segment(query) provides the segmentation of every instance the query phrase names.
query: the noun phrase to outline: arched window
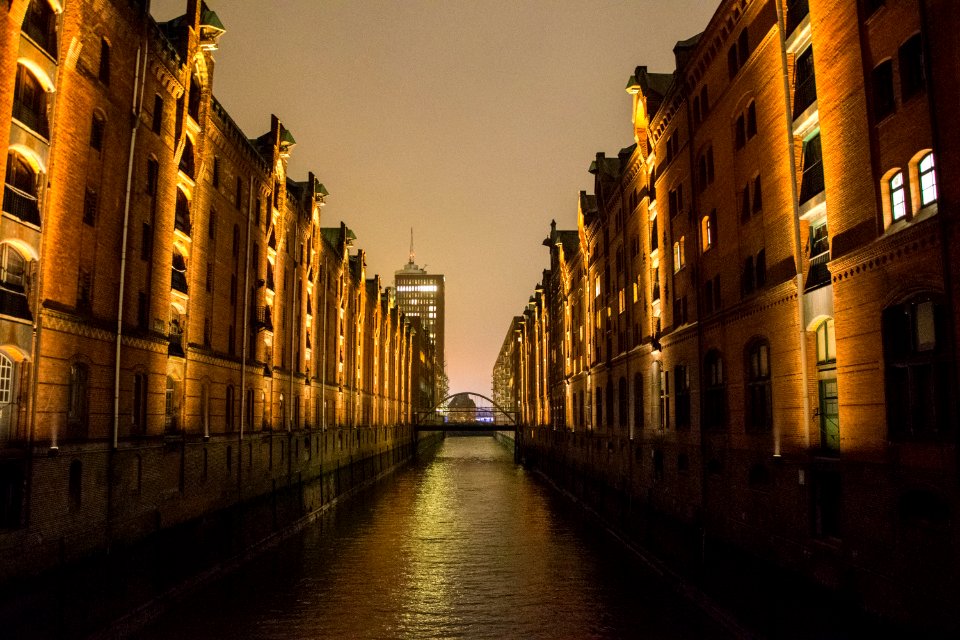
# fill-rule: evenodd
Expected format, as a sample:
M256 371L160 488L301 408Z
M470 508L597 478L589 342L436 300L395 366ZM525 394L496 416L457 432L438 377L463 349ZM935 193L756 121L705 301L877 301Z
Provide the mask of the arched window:
M5 243L0 246L0 285L5 289L20 293L24 292L26 266L26 262L23 256L10 244Z
M701 220L701 243L702 251L705 252L711 248L715 241L714 236L715 232L713 221L713 213L703 216Z
M196 72L192 72L190 79L190 83L188 105L188 114L195 122L199 122L200 118L201 90L200 84L197 78Z
M40 221L38 203L37 175L33 168L23 157L10 151L7 158L7 164L3 197L3 211L11 214L23 221L40 226Z
M194 150L194 146L192 141L187 135L179 166L179 170L192 179L194 178L195 163Z
M23 21L23 32L42 49L53 58L57 58L56 14L47 0L32 0L29 4Z
M2 410L13 401L13 378L14 366L12 361L0 352L0 410Z
M187 268L186 261L182 253L175 247L172 255L171 288L182 293L188 293L188 289L186 273Z
M706 356L704 366L704 374L705 378L704 385L703 420L704 430L718 430L724 428L727 419L726 386L724 374L723 359L716 350L710 350Z
M18 63L16 74L12 117L29 129L46 139L49 135L47 115L47 95L37 77L23 65Z
M101 54L100 56L98 78L104 85L109 85L110 81L110 58L111 48L106 39L102 38L101 41Z
M905 196L905 189L903 173L899 171L888 180L889 189L891 213L893 221L897 221L905 218L907 212Z
M920 196L921 206L926 206L936 201L938 197L934 159L933 153L928 153L918 162L918 168L920 187Z
M772 428L773 421L772 398L772 390L770 366L769 345L766 341L757 340L748 347L746 353L746 406L747 430L762 431Z

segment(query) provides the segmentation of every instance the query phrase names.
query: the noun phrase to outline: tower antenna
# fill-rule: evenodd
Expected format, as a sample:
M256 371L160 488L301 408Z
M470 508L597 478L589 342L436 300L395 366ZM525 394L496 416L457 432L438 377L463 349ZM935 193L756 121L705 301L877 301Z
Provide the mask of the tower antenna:
M413 227L411 227L410 234L410 244L409 263L414 265L415 259L414 243L413 234Z

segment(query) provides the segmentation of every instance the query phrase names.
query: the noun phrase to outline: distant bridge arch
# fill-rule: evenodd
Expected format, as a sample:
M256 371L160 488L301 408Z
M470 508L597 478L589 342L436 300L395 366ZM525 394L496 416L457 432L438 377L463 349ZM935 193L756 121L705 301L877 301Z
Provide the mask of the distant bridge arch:
M415 428L419 431L515 431L519 425L518 412L505 409L485 395L469 391L449 395L431 409L416 412L414 416Z

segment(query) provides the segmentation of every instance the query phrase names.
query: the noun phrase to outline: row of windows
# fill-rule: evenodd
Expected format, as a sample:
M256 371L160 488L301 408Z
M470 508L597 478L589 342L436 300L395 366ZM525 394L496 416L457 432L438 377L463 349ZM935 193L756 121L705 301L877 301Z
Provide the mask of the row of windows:
M926 83L922 40L919 33L914 35L902 44L898 51L898 67L900 79L900 98L902 104L924 90ZM893 59L888 59L877 65L873 70L871 75L873 95L873 109L877 122L896 111Z
M911 169L915 170L914 177L918 182L919 208L925 207L937 201L938 195L934 156L930 153L926 153L916 163L911 165ZM908 215L908 203L907 184L902 170L896 170L887 180L889 214L891 222L895 222L906 219Z

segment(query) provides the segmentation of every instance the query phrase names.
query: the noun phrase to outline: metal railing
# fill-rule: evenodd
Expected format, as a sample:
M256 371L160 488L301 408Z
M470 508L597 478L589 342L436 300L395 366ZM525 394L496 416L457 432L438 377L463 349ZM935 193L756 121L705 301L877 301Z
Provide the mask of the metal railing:
M817 95L815 77L812 73L807 78L803 78L796 86L794 94L794 100L793 117L795 121L808 108L817 100Z
M49 135L48 121L45 113L35 111L20 101L15 99L13 106L12 117L45 139L48 139Z
M36 198L17 189L11 185L5 184L3 197L2 210L16 217L22 221L39 227L41 223L39 212L38 202Z
M188 286L185 273L172 268L171 271L171 289L184 293L188 293Z

